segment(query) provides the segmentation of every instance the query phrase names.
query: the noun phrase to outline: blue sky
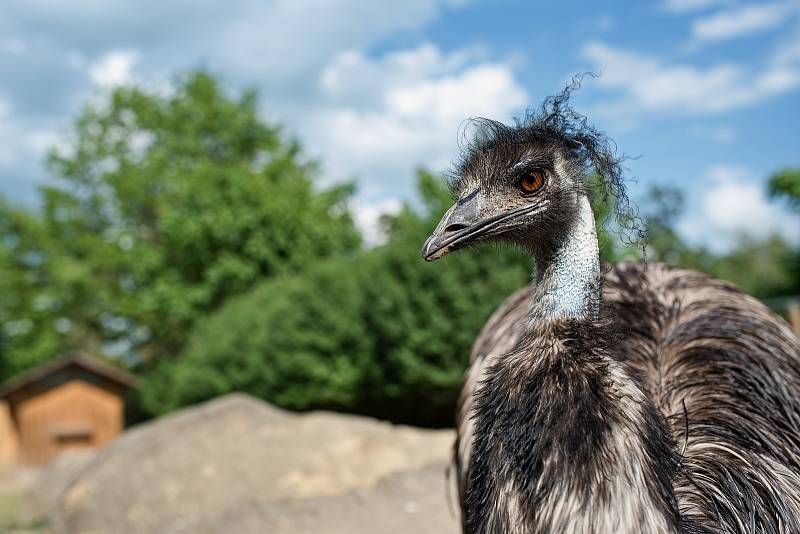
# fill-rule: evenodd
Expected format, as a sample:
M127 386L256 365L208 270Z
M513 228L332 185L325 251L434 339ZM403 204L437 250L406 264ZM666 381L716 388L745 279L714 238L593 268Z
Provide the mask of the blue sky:
M623 152L640 157L629 162L630 173L640 178L631 195L641 200L652 184L673 184L687 190L689 207L680 227L685 236L723 248L744 231L760 237L774 231L800 242L798 220L764 199L764 183L771 172L800 162L800 1L664 0L649 2L545 2L458 0L411 0L403 2L229 0L225 2L148 0L5 0L0 7L0 193L17 202L34 205L36 185L48 179L41 160L48 146L64 146L69 124L83 105L119 84L142 83L159 90L168 88L173 73L200 66L220 75L232 90L252 86L260 90L264 117L282 122L323 164L323 183L355 178L361 187L353 205L362 226L371 232L379 212L397 210L400 201L414 198L414 169L421 165L442 171L457 154L457 132L464 118L483 115L508 122L556 91L576 72L594 71L602 77L587 82L575 98L575 106L615 140Z

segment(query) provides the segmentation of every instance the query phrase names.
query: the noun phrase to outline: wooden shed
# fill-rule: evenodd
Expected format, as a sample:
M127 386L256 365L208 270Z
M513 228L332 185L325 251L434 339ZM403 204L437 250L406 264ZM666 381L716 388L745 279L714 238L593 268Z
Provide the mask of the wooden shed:
M106 444L124 429L124 393L136 385L136 380L132 375L104 361L83 354L74 354L42 365L7 382L0 387L0 462L36 464L48 463L65 450L73 448L94 448Z

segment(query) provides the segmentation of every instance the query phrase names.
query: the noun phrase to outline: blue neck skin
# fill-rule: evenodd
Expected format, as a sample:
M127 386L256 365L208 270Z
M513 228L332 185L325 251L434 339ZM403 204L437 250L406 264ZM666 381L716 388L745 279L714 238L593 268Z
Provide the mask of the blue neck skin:
M560 246L546 258L536 258L536 269L534 276L537 288L536 301L533 305L534 314L541 317L554 318L573 318L594 319L598 317L602 290L599 261L599 250L593 214L588 198L582 194L577 194L577 216L573 225Z

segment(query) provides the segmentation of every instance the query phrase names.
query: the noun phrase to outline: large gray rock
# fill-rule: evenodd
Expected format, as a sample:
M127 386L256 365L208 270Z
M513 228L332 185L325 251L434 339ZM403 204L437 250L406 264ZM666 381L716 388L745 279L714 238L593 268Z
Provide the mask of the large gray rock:
M328 533L444 533L457 531L457 522L446 501L445 468L453 438L451 431L432 431L392 425L363 417L317 412L301 415L286 412L244 395L230 395L150 422L128 431L82 467L63 491L50 519L56 532L81 533L290 533L299 532Z
M374 486L355 489L341 496L288 500L265 507L254 501L247 503L231 514L224 515L200 532L228 532L240 534L294 534L298 533L331 534L457 533L455 510L448 511L445 496L443 465L432 464L417 470L402 472L387 476Z
M96 454L93 450L75 450L63 453L51 464L39 469L34 483L27 490L23 511L23 519L30 523L46 520L50 513L60 505L60 499L64 492L80 475Z

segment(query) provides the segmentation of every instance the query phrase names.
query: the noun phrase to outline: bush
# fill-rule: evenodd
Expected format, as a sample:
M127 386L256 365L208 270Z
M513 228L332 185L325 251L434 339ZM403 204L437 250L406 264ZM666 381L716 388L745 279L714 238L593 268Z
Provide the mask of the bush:
M358 279L355 275L355 261L342 259L318 264L303 276L283 277L265 283L246 295L230 302L218 313L201 322L192 334L187 349L177 361L162 363L148 378L142 393L142 404L147 411L159 413L235 390L245 391L286 407L302 409L311 406L350 406L353 402L366 365L361 359L369 354L369 339L358 317L362 296L357 287Z

